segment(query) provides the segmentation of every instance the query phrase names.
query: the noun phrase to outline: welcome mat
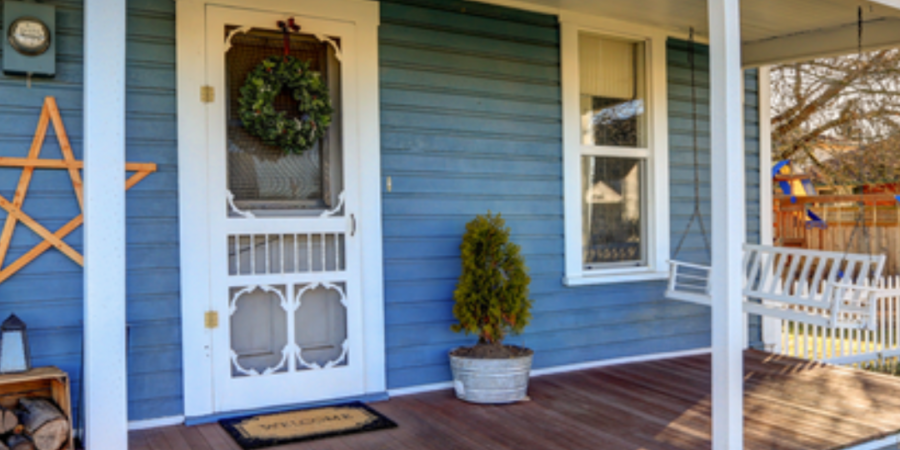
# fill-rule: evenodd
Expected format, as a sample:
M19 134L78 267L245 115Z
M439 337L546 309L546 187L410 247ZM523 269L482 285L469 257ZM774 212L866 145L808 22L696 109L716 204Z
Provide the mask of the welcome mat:
M269 414L240 417L220 420L219 423L234 439L245 450L257 449L336 436L386 429L397 428L396 423L360 402L353 402L339 405Z

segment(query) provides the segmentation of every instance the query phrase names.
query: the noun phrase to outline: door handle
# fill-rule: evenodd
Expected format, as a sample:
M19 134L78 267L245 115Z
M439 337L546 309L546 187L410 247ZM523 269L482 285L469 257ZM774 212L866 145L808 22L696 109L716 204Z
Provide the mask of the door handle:
M350 217L351 221L351 231L350 235L351 237L355 236L357 226L356 221L355 215L351 213Z

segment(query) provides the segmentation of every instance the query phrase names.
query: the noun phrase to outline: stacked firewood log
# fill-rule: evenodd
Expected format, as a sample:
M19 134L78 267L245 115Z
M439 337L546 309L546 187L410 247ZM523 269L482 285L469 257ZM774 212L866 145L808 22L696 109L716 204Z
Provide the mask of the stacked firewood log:
M68 441L70 434L70 424L66 417L50 399L22 397L15 409L0 408L0 450L60 450Z

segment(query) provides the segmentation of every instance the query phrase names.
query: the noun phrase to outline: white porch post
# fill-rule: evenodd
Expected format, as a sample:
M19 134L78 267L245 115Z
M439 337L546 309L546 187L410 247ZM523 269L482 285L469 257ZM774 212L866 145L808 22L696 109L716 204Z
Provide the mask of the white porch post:
M84 233L84 379L86 444L87 450L127 449L126 311L125 293L125 54L126 2L122 0L84 0L84 210L85 214Z
M713 450L741 450L743 442L743 361L744 327L741 290L741 275L742 245L745 240L745 205L742 86L740 0L708 0L710 30L712 217L712 299L712 394Z

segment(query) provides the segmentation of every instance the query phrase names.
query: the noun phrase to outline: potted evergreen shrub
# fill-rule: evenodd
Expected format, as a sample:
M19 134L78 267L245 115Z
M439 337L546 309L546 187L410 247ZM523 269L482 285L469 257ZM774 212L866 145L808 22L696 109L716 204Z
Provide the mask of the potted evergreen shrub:
M462 271L454 296L455 303L453 313L458 322L451 327L453 331L477 335L478 341L473 347L461 347L449 352L456 394L462 400L477 403L511 403L525 399L533 354L533 350L513 345L503 345L506 335L520 333L531 319L529 292L530 278L518 245L510 242L510 231L499 214L493 216L489 211L467 224L461 247Z

